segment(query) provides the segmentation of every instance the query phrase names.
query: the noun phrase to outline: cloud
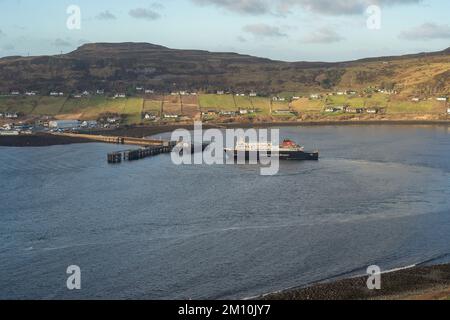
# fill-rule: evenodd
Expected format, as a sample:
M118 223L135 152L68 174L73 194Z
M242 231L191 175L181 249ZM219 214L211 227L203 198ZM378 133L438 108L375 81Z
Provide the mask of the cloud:
M322 44L338 42L344 40L344 38L340 36L337 32L331 29L327 28L323 28L314 32L304 39L303 41L307 43L315 43Z
M6 36L4 32L0 29L0 38Z
M214 5L225 9L231 11L239 13L256 15L265 14L271 11L271 6L270 1L266 0L192 0L194 3L205 6L208 5Z
M413 41L424 41L438 39L450 39L450 25L439 25L432 23L426 23L422 25L403 32L398 36L402 39Z
M155 2L151 4L151 8L157 10L162 10L166 7L161 3L157 2Z
M53 43L54 46L61 47L69 47L73 45L70 42L60 38L57 38Z
M369 6L374 5L384 6L408 4L418 4L423 0L279 0L278 10L282 12L288 11L293 7L300 6L304 9L318 14L329 15L348 15L363 14Z
M100 13L96 16L96 19L101 20L114 20L118 18L113 14L107 10Z
M279 28L275 26L271 26L266 24L257 24L247 25L243 27L243 31L253 34L255 37L266 38L264 37L277 38L284 37L288 36L286 34L281 32Z
M344 15L363 14L370 5L377 5L384 6L408 4L418 4L423 0L190 0L199 5L213 5L237 13L253 15L269 14L282 15L289 13L298 6L305 10L319 14L328 15Z
M159 13L150 9L141 8L138 8L130 10L129 15L134 18L138 19L151 20L156 20L160 18L161 17Z
M243 43L247 42L247 39L246 38L242 36L238 36L237 39L238 41Z

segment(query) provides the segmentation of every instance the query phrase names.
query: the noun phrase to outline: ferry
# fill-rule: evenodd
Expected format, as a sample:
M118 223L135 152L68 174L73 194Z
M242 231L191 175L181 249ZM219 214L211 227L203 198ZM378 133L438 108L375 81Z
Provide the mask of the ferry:
M279 146L275 146L271 143L247 143L243 141L237 143L234 149L225 148L225 152L229 155L234 155L234 159L238 159L240 155L245 155L245 160L254 159L258 160L262 157L269 157L278 156L280 160L310 160L315 161L319 160L319 151L308 152L301 146L291 140L287 139Z

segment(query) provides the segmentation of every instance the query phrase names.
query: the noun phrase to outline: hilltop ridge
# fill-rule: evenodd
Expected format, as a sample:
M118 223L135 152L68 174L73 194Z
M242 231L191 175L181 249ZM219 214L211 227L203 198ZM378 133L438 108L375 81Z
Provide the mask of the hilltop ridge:
M212 52L200 50L181 50L148 43L124 42L126 43L94 43L86 44L67 54L48 56L24 57L7 57L0 59L0 92L7 92L14 90L37 90L44 93L53 90L70 92L100 88L112 91L124 90L134 86L145 86L159 91L184 90L212 91L217 90L246 91L257 91L266 95L286 91L307 92L328 90L333 88L350 89L359 89L371 86L380 87L386 85L411 94L430 93L448 93L450 80L450 48L437 52L413 54L401 56L370 58L344 62L288 62L278 61L230 52Z

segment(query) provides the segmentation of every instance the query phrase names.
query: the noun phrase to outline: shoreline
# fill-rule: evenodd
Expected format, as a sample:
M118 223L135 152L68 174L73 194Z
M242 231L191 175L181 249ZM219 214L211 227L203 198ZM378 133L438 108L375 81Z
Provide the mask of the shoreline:
M203 129L216 128L226 129L241 128L260 128L283 127L296 127L327 126L351 126L392 125L404 126L423 125L433 125L450 126L450 120L337 120L333 121L327 120L319 121L293 121L271 122L243 122L221 123L203 123ZM58 145L64 145L80 143L92 143L93 141L81 138L58 136L46 133L39 133L34 135L4 136L0 136L0 147L42 147ZM179 129L193 130L195 126L191 123L181 123L179 124L171 124L147 126L137 126L125 127L117 129L93 130L83 133L100 135L121 136L135 138L139 138L166 133Z
M337 121L293 121L271 122L241 122L219 123L203 123L203 129L216 128L226 129L241 128L259 128L282 127L294 127L329 126L355 126L362 125L366 126L375 125L396 125L400 126L405 125L435 125L450 126L450 120L341 120ZM126 136L140 138L160 134L167 133L177 129L193 130L195 126L191 123L187 124L183 124L178 124L161 125L149 126L136 126L125 128L127 127L116 129L91 131L90 134L102 134L114 136Z
M0 147L45 147L61 145L66 145L82 143L92 143L93 141L81 138L69 137L63 137L49 134L37 133L39 134L30 135L8 136L0 136Z
M368 276L361 276L333 281L318 283L305 287L294 289L289 289L261 296L257 299L266 300L376 300L450 300L450 264L440 264L442 265L424 266L415 266L394 271L388 271L381 274L381 290L369 290L367 287Z

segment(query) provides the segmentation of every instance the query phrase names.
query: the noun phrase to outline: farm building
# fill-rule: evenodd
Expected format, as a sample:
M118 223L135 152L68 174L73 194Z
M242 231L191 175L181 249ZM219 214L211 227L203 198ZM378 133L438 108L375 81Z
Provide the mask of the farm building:
M76 120L56 120L54 121L50 121L49 124L49 128L60 129L72 129L80 127L80 121Z
M345 113L358 114L362 113L364 112L364 108L357 108L351 107L347 107L345 111L347 112Z

